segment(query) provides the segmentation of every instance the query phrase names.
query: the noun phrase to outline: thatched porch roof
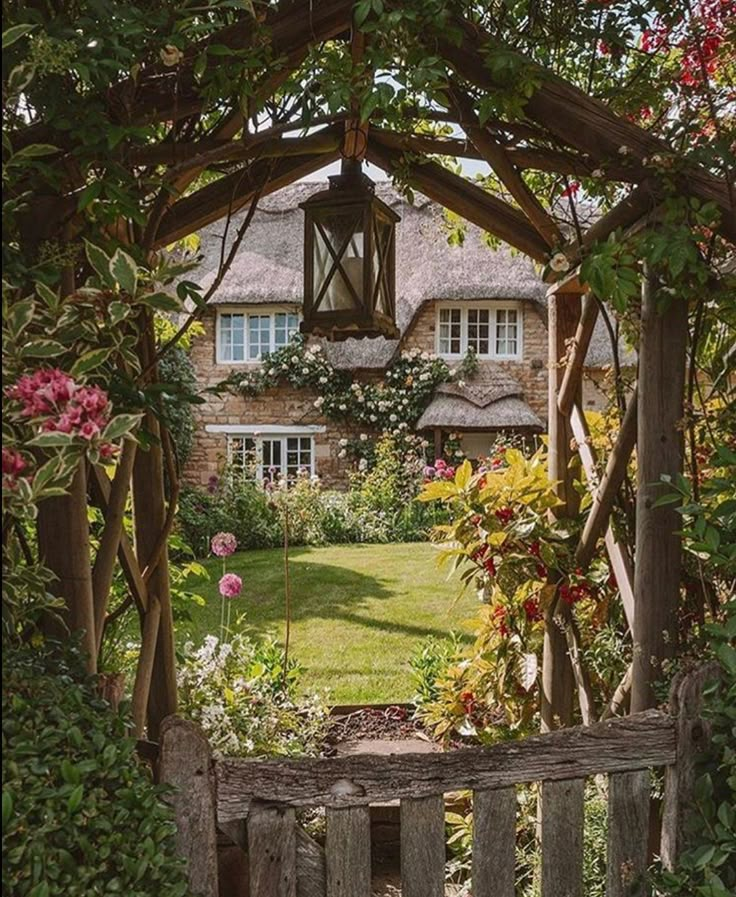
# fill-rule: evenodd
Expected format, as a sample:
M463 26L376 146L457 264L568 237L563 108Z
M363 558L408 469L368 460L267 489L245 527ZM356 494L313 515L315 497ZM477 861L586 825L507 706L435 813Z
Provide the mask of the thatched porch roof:
M472 380L444 384L438 387L435 396L417 423L417 429L428 429L437 428L463 431L472 430L482 431L511 428L544 430L544 424L523 399L523 390L519 382L500 367L495 366L484 366Z

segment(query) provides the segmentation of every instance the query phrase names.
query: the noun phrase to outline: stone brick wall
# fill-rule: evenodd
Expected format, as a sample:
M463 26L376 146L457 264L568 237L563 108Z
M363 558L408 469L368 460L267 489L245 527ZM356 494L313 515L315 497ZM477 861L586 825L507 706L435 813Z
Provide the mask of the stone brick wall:
M480 366L491 365L502 368L520 382L524 392L524 400L545 423L547 418L547 367L548 341L546 325L535 305L531 302L521 303L523 334L523 346L522 359L518 361L480 361ZM417 347L430 352L436 352L437 302L427 302L420 310L405 337L406 348Z
M227 443L225 433L210 433L206 431L206 425L323 425L326 429L324 433L314 433L315 463L316 472L327 487L344 487L350 465L348 461L338 457L340 439L355 436L361 429L330 420L320 415L313 405L318 393L310 390L297 390L285 384L267 391L256 397L247 397L225 393L221 395L205 395L206 400L203 404L194 406L195 430L193 449L184 471L184 480L191 485L206 486L211 476L220 474L226 462ZM242 365L217 364L215 349L215 314L213 310L203 319L205 333L193 341L191 355L201 390L223 381L233 370L242 370Z

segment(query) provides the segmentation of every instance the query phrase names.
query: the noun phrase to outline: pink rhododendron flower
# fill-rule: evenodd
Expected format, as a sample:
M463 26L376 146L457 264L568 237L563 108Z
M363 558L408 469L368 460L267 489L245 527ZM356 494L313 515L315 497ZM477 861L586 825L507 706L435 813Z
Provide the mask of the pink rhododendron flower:
M233 554L237 548L237 542L236 538L232 533L226 532L220 532L213 537L211 543L212 552L218 557L227 557Z
M228 573L223 575L219 581L219 593L225 598L233 599L239 596L242 590L242 578L235 574Z
M15 384L6 390L6 396L22 404L21 415L31 419L40 419L41 431L62 433L79 436L87 440L95 439L105 427L109 419L110 405L107 393L98 386L79 387L69 375L58 369L40 369L31 374L25 375Z
M3 486L11 489L15 487L18 476L26 469L27 463L20 453L13 449L2 448L2 464Z

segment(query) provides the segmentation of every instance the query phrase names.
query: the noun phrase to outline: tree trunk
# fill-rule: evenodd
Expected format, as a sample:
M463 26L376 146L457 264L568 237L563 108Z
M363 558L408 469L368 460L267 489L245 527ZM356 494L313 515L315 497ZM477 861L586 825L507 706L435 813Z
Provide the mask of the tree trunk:
M95 630L87 500L86 462L81 458L68 494L47 499L39 504L37 526L40 558L58 578L49 587L54 594L64 599L65 607L61 615L71 633L83 632L82 646L87 654L87 667L90 672L95 672L97 655ZM49 618L46 628L49 634L62 638L67 634L63 627Z
M579 498L573 487L574 473L570 466L572 433L569 420L558 411L558 397L564 374L563 360L566 352L566 343L575 336L581 310L580 294L549 294L549 339L549 363L548 430L549 434L548 473L561 503L553 512L559 517L572 517L578 512ZM554 608L546 614L543 657L542 688L542 731L549 731L558 725L569 725L573 722L574 675L568 654L567 641L563 630L555 619Z
M138 450L133 469L133 498L135 545L139 568L144 570L156 551L160 535L166 525L167 512L165 496L161 426L152 411L146 411L141 429L152 437L148 451ZM161 721L177 711L177 693L173 621L170 586L168 548L164 545L146 583L149 601L157 600L160 606L160 616L151 684L148 700L148 720L147 735L149 740L158 740ZM155 349L150 321L143 320L140 342L141 363L144 371L153 363Z
M667 307L658 313L654 277L647 271L642 284L642 303L639 357L636 532L634 649L631 712L635 713L656 705L653 686L662 673L662 661L674 654L682 556L681 539L677 534L682 522L673 506L655 507L656 501L667 488L660 482L663 475L674 477L683 470L683 435L681 427L685 378L688 308L685 299L671 298Z

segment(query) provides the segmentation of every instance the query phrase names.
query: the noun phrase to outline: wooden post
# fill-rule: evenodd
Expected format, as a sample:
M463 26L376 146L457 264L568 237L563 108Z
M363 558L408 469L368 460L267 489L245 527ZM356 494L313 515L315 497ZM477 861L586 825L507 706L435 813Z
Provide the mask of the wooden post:
M560 413L558 406L559 393L564 377L564 361L567 341L575 337L580 316L581 302L579 293L559 293L551 292L548 303L548 333L549 339L548 370L548 431L549 435L548 474L555 487L560 504L553 512L560 517L570 517L576 515L579 505L578 497L573 487L574 471L570 469L572 432L568 418ZM559 725L572 724L574 681L565 635L555 619L554 608L546 614L543 656L541 712L543 731L549 731Z
M297 854L295 810L264 806L253 806L247 822L250 892L253 897L297 897L297 874L296 870Z
M58 579L49 586L53 593L64 599L65 605L64 618L71 633L83 632L82 646L87 655L87 669L95 673L97 665L97 650L95 629L87 499L86 461L81 458L68 494L47 499L39 504L37 528L40 558L54 573ZM64 637L65 632L60 632L57 624L49 623L48 631L59 637Z
M192 723L173 716L166 719L160 727L160 782L173 786L174 791L168 799L173 807L177 830L177 849L186 864L190 890L194 897L218 897L218 880L215 777L210 746L203 732Z
M680 535L681 519L672 506L655 507L655 503L667 487L660 482L663 475L676 476L683 469L683 438L681 428L685 380L688 304L682 297L671 297L664 309L658 311L656 281L651 272L646 272L642 282L641 328L639 354L636 531L636 549L634 582L635 612L632 696L631 711L636 712L655 706L653 686L662 673L662 661L674 654L682 556Z
M675 867L677 859L688 846L688 834L685 824L686 814L693 809L696 777L695 765L698 755L707 749L710 739L710 725L702 718L703 689L707 682L715 680L720 674L719 664L714 662L704 665L698 669L676 679L672 687L670 697L670 713L676 720L677 762L666 768L662 826L661 855L665 868L671 870Z

